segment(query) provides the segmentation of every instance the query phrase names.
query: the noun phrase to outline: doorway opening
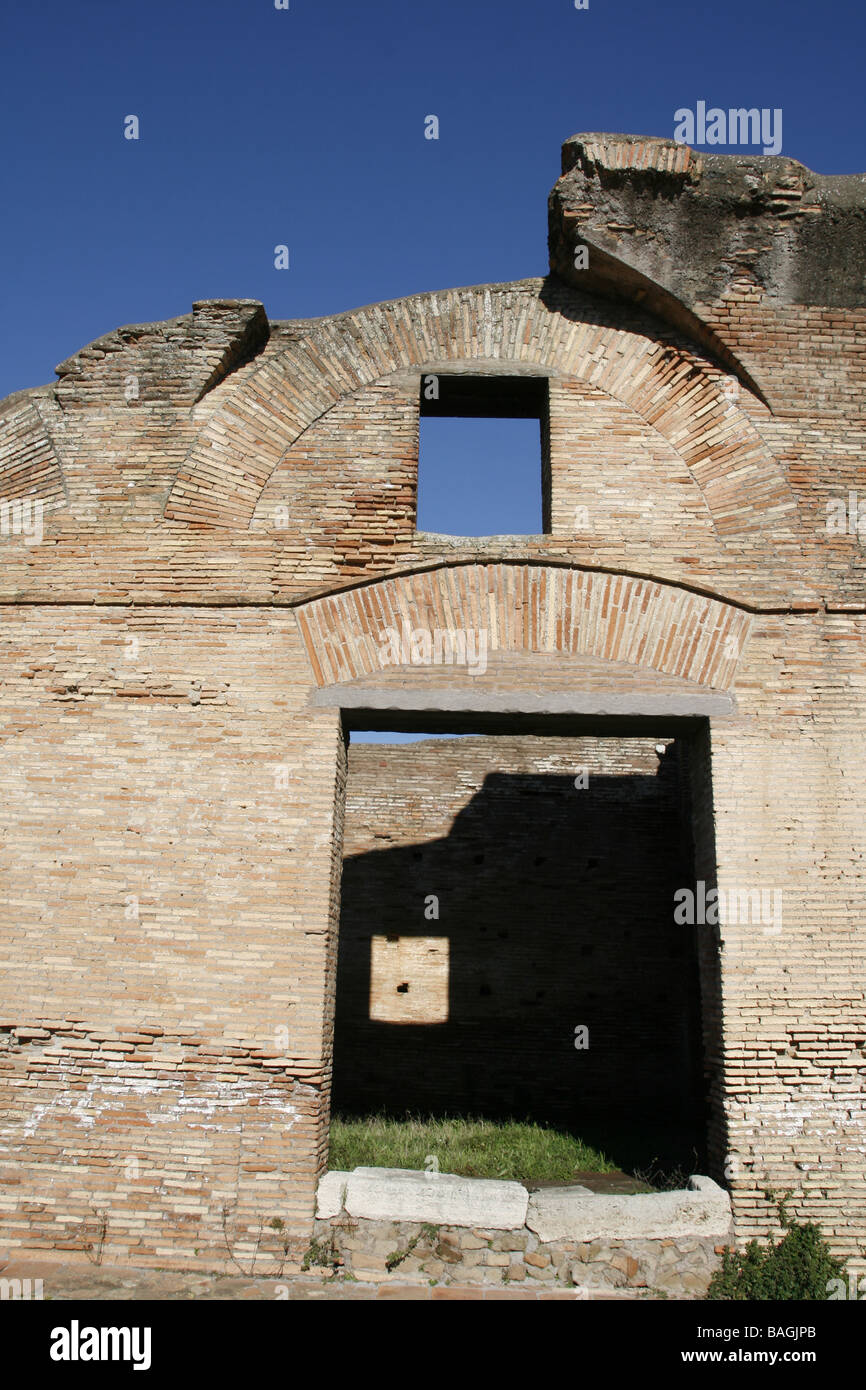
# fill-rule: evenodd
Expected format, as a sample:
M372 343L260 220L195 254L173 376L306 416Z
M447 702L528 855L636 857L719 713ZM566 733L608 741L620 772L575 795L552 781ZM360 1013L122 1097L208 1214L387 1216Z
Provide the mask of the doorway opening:
M709 794L704 721L598 721L592 726L540 719L465 727L453 716L445 728L403 717L392 742L382 742L384 715L375 718L377 743L365 741L363 713L354 713L348 756L335 1017L332 1113L335 1118L420 1116L525 1123L573 1136L627 1174L679 1177L714 1166L707 1100L717 1014L717 944L702 926L675 922L674 893L712 872L706 800Z

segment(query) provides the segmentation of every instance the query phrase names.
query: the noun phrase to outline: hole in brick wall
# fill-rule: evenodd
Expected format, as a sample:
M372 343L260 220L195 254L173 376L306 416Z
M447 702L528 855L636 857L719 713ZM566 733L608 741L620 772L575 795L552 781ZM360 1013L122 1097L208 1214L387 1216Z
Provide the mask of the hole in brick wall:
M465 536L541 534L549 529L546 456L548 387L546 378L508 377L471 377L463 374L421 378L417 526L419 531ZM435 381L436 398L428 398L429 382Z
M660 763L655 729L643 737L474 736L363 748L352 733L346 796L332 1098L334 1115L423 1114L527 1119L568 1129L625 1167L662 1160L691 1169L705 1150L699 968L712 995L712 958L699 967L697 931L673 922L674 891L696 879L686 737L675 740ZM575 795L573 766L590 766L589 786ZM573 1042L577 1024L589 1027L590 1047L581 1053ZM539 825L544 826L545 855L536 854Z

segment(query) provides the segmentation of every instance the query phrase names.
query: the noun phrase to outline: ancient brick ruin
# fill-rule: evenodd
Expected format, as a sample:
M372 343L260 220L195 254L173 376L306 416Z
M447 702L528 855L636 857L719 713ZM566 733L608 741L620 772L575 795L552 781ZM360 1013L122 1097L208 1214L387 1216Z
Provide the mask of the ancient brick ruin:
M664 140L589 134L569 139L551 200L549 277L429 293L324 319L271 323L257 301L204 301L180 319L118 328L59 366L56 381L0 403L0 639L2 1002L0 1006L0 1243L47 1252L100 1248L107 1260L189 1264L248 1253L274 1217L300 1242L313 1233L317 1183L327 1168L331 1093L406 1091L405 1039L442 1027L435 1100L480 1108L533 1103L534 1075L553 1112L615 1122L618 1088L662 1111L682 1102L699 1128L706 1173L729 1190L739 1240L776 1229L766 1190L792 1191L791 1210L820 1222L838 1254L861 1261L866 1235L864 772L866 765L866 311L863 177L821 177L786 157L700 155ZM416 530L419 418L431 377L459 415L485 399L529 401L543 439L543 535L448 537ZM580 917L541 892L531 963L518 940L515 970L543 977L523 994L481 938L490 901L447 915L474 847L471 810L503 785L515 855L518 791L545 798L542 773L574 821L582 852L567 862ZM336 991L348 736L367 728L472 733L472 741L415 745L377 782L370 747L351 752L341 1000ZM430 658L382 663L384 633L485 634L485 670ZM532 1043L497 1070L492 1059L503 1018ZM415 845L436 842L432 885L403 872ZM412 820L412 786L419 767L441 790ZM695 921L674 921L676 889L694 889ZM630 840L628 783L651 820ZM531 877L516 908L524 934L535 897ZM699 906L717 891L726 905L718 925ZM435 930L422 911L428 892L443 904ZM470 1024L485 1038L461 1070ZM576 1053L572 1033L588 1021L591 1047ZM391 895L378 920L377 873Z

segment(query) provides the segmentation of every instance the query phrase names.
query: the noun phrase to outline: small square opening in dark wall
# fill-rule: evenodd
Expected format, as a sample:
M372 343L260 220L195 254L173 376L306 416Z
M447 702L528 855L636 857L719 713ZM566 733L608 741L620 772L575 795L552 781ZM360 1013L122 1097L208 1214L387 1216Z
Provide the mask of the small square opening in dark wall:
M417 530L458 536L531 535L548 531L548 381L543 377L444 375L427 374L421 377L419 402L420 424Z

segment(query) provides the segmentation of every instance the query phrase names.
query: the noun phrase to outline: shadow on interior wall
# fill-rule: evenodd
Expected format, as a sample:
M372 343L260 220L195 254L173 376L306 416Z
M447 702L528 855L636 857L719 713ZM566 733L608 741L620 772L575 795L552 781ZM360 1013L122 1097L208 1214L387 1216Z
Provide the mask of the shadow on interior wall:
M344 861L336 1009L333 1102L335 1112L513 1117L568 1128L624 1166L660 1161L692 1165L703 1153L699 992L694 929L673 923L674 889L694 881L690 828L681 823L677 757L670 752L655 775L597 775L581 790L562 775L493 773L459 814L446 838L355 855Z

